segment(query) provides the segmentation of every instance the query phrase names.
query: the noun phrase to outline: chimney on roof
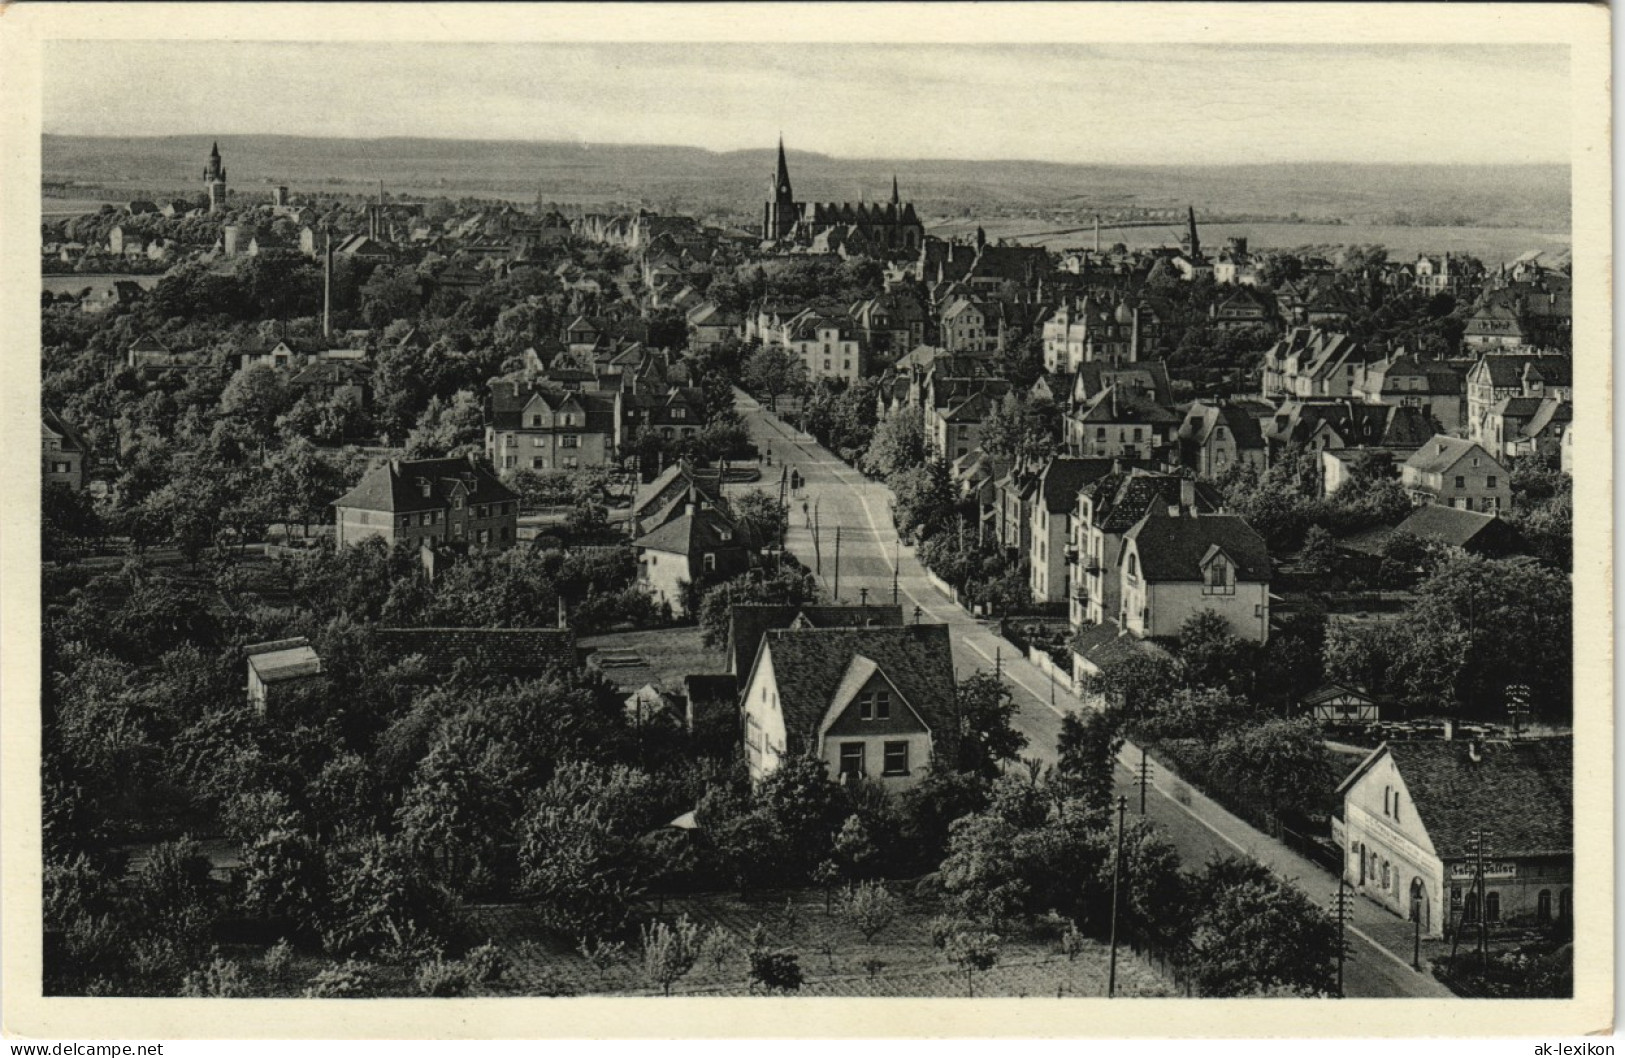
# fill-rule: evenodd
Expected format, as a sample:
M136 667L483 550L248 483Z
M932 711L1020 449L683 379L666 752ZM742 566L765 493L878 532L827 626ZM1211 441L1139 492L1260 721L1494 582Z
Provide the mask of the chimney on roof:
M1195 481L1189 478L1180 478L1180 505L1192 515L1196 516L1196 498Z

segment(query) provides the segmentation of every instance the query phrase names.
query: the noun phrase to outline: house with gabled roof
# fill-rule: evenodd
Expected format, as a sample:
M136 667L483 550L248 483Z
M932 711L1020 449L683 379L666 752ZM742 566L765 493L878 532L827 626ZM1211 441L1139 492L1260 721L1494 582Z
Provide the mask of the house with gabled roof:
M1267 451L1258 420L1242 408L1225 402L1214 403L1197 401L1188 409L1176 435L1181 465L1203 477L1214 478L1237 465L1247 465L1263 471L1266 461Z
M1484 443L1489 450L1508 459L1536 454L1550 458L1558 455L1562 432L1572 419L1572 402L1554 396L1538 397L1513 396L1504 398L1491 409L1484 421Z
M1440 435L1433 438L1414 453L1401 468L1401 484L1416 501L1485 512L1511 509L1511 489L1509 476L1504 466L1482 445L1474 441Z
M617 429L617 405L614 397L598 393L572 391L545 385L527 385L515 382L494 381L486 404L485 453L490 462L505 472L517 469L553 470L610 465L614 458Z
M370 469L353 489L333 502L336 523L335 546L343 547L376 536L391 545L398 543L448 543L507 548L516 541L519 496L500 481L490 468L471 454L465 457L412 460L393 459Z
M1234 635L1252 642L1265 643L1269 636L1269 585L1271 578L1270 556L1262 538L1242 517L1227 514L1171 513L1171 509L1153 508L1125 534L1118 560L1122 588L1120 622L1130 633L1144 637L1175 636L1187 619L1209 609L1224 619Z
M1546 925L1573 920L1573 750L1571 737L1501 742L1443 740L1384 742L1338 785L1342 808L1333 821L1333 837L1344 851L1344 880L1371 900L1407 918L1415 911L1424 937L1445 937L1483 924L1490 927ZM1485 831L1481 873L1473 837L1478 830Z
M986 390L977 390L955 405L934 411L927 436L932 452L936 455L949 460L957 459L980 446L982 425L995 410L995 401Z
M692 587L722 581L749 571L755 544L746 529L735 521L729 511L700 488L691 486L684 498L679 512L632 541L638 555L639 579L659 601L668 604L676 617L688 613L687 603Z
M59 483L77 491L83 489L85 484L85 464L89 454L89 448L74 429L67 424L53 409L47 407L42 410L42 471L44 484Z
M766 632L744 683L742 699L746 761L753 781L767 777L791 756L809 756L824 763L831 778L845 782L873 782L892 793L920 783L936 753L952 753L955 732L951 721L956 687L949 626L916 624L898 627L844 628L796 628Z
M1121 389L1116 384L1109 386L1088 402L1073 409L1064 419L1067 450L1073 455L1098 458L1152 459L1172 443L1182 422L1180 416L1137 390Z
M1069 614L1074 629L1115 620L1121 610L1121 577L1118 562L1124 535L1154 508L1181 513L1215 513L1223 510L1223 497L1214 486L1169 473L1156 472L1152 465L1117 459L1110 472L1085 485L1078 493L1072 518L1073 534L1070 546L1075 558Z
M1491 411L1500 400L1513 396L1573 398L1573 372L1571 359L1567 356L1494 353L1482 356L1466 375L1467 407L1467 437L1481 442L1485 440L1486 422Z

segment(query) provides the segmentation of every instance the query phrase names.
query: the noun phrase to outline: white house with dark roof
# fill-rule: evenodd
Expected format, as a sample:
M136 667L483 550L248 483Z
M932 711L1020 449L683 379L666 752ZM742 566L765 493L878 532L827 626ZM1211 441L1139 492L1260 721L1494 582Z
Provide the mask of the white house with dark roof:
M1169 509L1154 507L1124 535L1118 564L1122 588L1120 623L1129 632L1139 637L1176 636L1187 619L1206 610L1215 612L1226 621L1232 633L1245 640L1262 643L1268 640L1270 561L1264 541L1243 518L1234 515L1189 513L1171 514Z
M1510 509L1512 496L1509 476L1505 468L1482 444L1469 440L1438 435L1417 450L1401 467L1401 485L1417 501L1485 512Z
M633 541L638 555L640 581L677 616L685 613L684 585L724 580L749 571L752 545L745 532L721 506L700 489L691 487L680 512Z
M76 432L53 409L45 408L42 413L42 461L43 481L48 484L55 481L77 491L85 486L85 463L89 449Z
M1573 918L1573 763L1571 738L1508 742L1414 741L1383 743L1340 783L1341 813L1333 822L1333 835L1345 852L1344 879L1367 897L1407 918L1415 908L1425 936L1444 937L1456 926L1472 927L1482 915L1487 925L1539 925ZM1478 827L1486 832L1482 889L1479 893L1472 837Z
M503 472L519 469L564 470L608 465L614 456L618 414L615 398L595 393L576 392L555 387L533 387L511 382L493 382L485 411L485 448L487 458Z
M947 751L955 683L949 628L944 624L879 628L796 628L766 632L744 685L745 755L752 780L764 778L791 755L808 755L824 762L831 777L845 782L871 781L892 792L920 783L935 752Z

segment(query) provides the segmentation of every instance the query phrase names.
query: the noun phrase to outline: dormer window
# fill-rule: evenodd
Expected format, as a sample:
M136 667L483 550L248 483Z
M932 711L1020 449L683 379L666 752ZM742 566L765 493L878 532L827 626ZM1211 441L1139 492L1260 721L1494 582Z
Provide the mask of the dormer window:
M1212 559L1204 572L1204 594L1235 594L1234 568L1227 557L1221 554Z
M432 496L432 483L426 479L420 479L419 484L422 497L429 498Z

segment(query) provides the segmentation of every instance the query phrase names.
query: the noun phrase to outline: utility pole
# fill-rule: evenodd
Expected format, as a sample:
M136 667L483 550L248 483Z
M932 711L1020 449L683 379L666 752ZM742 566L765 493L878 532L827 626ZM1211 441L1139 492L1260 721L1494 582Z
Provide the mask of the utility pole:
M1144 816L1146 812L1146 790L1149 780L1150 766L1146 750L1142 746L1142 758L1138 769L1139 803L1140 814Z
M900 548L900 536L894 536L894 551L892 597L892 601L895 606L899 602Z
M1351 895L1348 889L1346 878L1340 875L1338 881L1338 888L1333 895L1330 910L1338 924L1337 965L1337 996L1344 999L1344 964L1347 950L1346 939L1346 922L1351 913L1350 899Z
M1119 892L1121 881L1121 865L1127 805L1127 798L1121 795L1118 799L1118 820L1116 849L1113 865L1113 880L1112 913L1110 931L1110 949L1107 998L1114 998L1117 961L1119 902Z
M815 499L813 507L812 520L812 530L815 555L815 575L821 576L821 554L819 512L819 500Z
M860 605L866 607L867 605L867 597L869 590L867 587L860 587L859 591L860 597Z
M1413 887L1411 895L1411 916L1413 923L1413 969L1419 972L1421 971L1420 960L1421 903L1421 894Z
M840 603L840 560L841 528L838 524L835 533L835 564L833 593L835 602Z
M1484 853L1485 849L1484 831L1476 831L1475 851L1476 855L1476 870L1479 905L1478 923L1479 927L1479 949L1481 965L1481 973L1487 982L1487 928L1488 910L1485 889Z
M996 678L1002 681L1002 647L996 644L995 659L995 672Z
M1521 738L1523 724L1528 718L1530 711L1529 701L1531 692L1527 684L1518 683L1508 685L1505 690L1505 697L1507 708L1513 727L1513 738Z

